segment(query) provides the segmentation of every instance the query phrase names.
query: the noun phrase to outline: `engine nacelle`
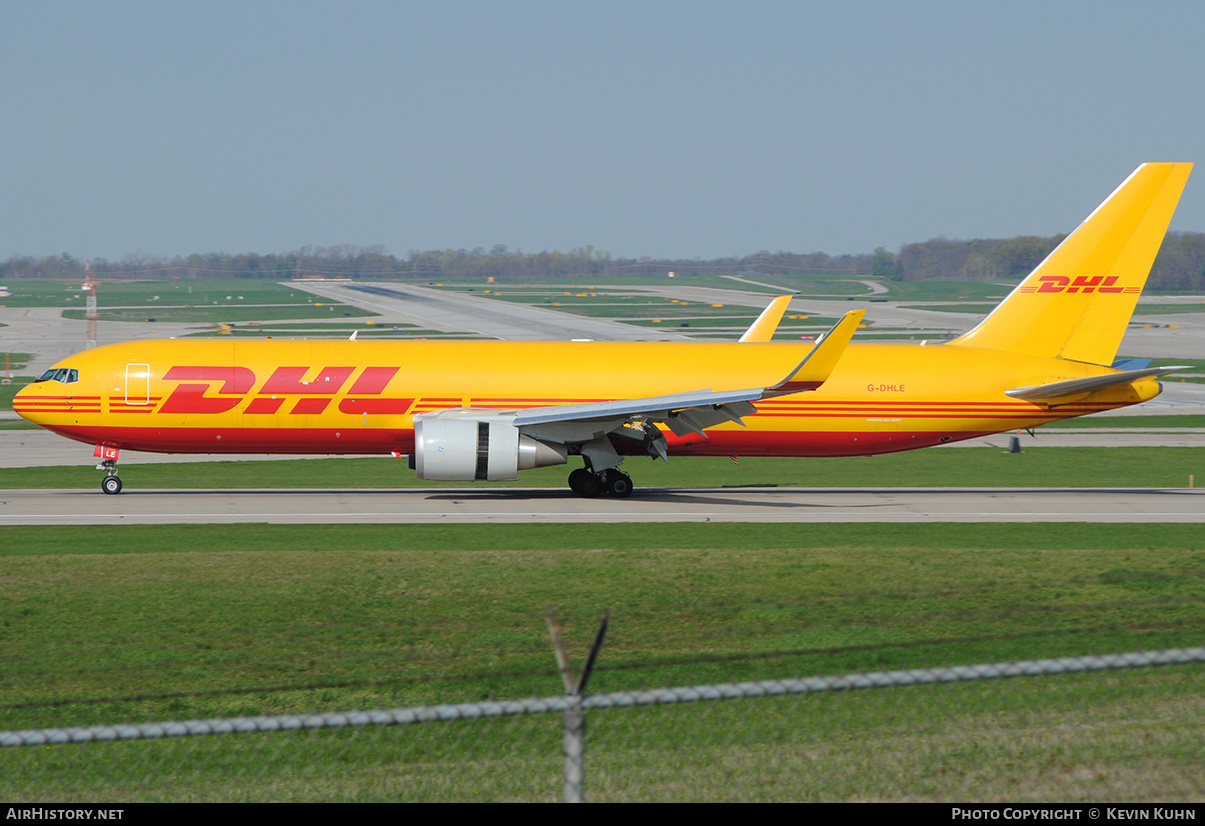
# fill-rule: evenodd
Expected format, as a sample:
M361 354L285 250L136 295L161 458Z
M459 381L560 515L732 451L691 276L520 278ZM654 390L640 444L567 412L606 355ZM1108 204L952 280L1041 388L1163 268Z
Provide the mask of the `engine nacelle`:
M415 468L418 479L437 481L469 481L478 480L501 481L518 479L517 471L566 463L569 449L561 445L549 445L521 434L515 426L505 422L480 420L469 418L433 418L416 420L415 425Z

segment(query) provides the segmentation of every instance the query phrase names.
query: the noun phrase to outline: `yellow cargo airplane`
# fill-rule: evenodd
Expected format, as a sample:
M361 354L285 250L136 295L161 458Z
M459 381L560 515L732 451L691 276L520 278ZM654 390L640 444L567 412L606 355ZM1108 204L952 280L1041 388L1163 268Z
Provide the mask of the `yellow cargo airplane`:
M1157 377L1183 367L1121 369L1110 367L1189 173L1191 163L1151 163L1142 165L976 327L950 342L850 343L863 311L849 312L815 344L770 342L790 297L777 297L737 343L649 342L327 341L153 340L103 346L65 359L19 393L13 406L25 418L63 436L94 445L106 494L121 492L117 466L120 450L184 453L408 454L420 480L512 480L520 470L566 463L575 454L585 465L569 474L569 486L581 496L630 496L633 480L617 468L626 456L726 455L799 457L869 455L938 445L1141 403L1161 392Z

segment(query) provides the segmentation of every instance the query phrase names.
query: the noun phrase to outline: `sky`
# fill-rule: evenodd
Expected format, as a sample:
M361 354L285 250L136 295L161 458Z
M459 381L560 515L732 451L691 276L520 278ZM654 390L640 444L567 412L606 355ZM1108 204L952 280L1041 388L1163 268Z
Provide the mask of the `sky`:
M123 258L217 252L262 254L333 245L381 246L399 256L414 250L508 247L529 252L592 246L618 257L710 258L770 251L861 253L936 237L991 238L1068 233L1142 161L1204 161L1205 2L825 2L614 0L598 3L521 0L138 2L126 1L0 0L0 260L17 255ZM1205 232L1205 174L1190 180L1171 229Z

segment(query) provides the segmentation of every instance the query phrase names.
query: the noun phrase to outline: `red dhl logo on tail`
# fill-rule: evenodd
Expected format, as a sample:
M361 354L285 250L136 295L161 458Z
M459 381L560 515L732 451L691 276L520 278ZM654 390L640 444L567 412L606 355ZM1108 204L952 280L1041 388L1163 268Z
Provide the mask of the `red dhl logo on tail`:
M248 368L239 366L174 366L167 371L163 380L180 382L158 411L173 414L221 414L235 409L250 393L257 381L255 373ZM278 367L253 397L243 412L249 415L274 415L290 400L295 399L289 415L316 415L325 411L334 396L339 394L355 371L356 367L329 367L321 369L315 378L304 379L312 368L303 366ZM339 402L338 411L351 415L397 415L406 413L413 402L412 398L385 398L379 397L400 367L366 367L348 390L349 396Z
M1020 288L1021 293L1064 293L1068 294L1081 293L1141 293L1141 287L1127 287L1115 286L1120 276L1078 276L1073 279L1069 276L1047 275L1038 277L1037 285L1027 285Z

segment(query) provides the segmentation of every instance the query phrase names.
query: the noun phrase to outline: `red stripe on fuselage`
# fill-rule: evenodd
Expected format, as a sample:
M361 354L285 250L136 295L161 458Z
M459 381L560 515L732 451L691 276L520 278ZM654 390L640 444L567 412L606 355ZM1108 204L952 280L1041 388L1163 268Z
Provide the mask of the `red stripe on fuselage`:
M358 399L348 398L340 401L338 408L341 413L352 415L404 415L409 409L414 399L402 398L374 398L370 399L356 398Z
M46 428L74 440L91 444L102 443L123 449L165 453L368 454L411 453L414 448L412 429L367 428L209 428L99 427L53 425ZM667 435L669 455L726 456L838 457L896 452L984 436L995 431L835 432L796 431L780 432L723 431L710 431L710 438ZM644 448L630 440L616 440L616 448L627 455L644 455Z

